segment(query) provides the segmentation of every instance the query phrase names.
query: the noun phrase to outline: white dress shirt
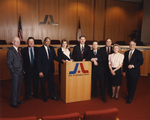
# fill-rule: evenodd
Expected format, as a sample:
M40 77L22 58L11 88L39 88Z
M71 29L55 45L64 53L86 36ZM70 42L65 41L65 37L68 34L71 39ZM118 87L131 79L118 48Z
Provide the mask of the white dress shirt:
M49 58L48 47L45 45L44 45L47 55L48 60ZM50 47L49 46L49 48L50 48Z
M30 61L31 63L31 53L30 52L31 48L29 47L28 46L28 50ZM32 47L33 58L34 60L34 47Z

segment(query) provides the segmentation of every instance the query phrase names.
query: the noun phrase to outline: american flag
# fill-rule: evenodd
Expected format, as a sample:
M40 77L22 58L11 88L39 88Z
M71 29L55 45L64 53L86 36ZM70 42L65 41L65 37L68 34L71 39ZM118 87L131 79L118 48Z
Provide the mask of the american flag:
M80 24L80 20L79 18L79 23L77 33L77 39L79 42L79 38L81 35L81 28Z
M18 29L18 36L21 42L22 40L23 42L22 31L21 18L21 17L19 14L19 16Z

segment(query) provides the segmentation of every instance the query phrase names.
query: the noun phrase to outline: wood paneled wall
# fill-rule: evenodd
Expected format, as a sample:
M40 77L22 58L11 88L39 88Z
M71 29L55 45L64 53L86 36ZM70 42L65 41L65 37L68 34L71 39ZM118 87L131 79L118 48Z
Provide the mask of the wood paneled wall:
M0 39L5 39L10 44L12 37L17 35L18 25L18 15L20 12L22 20L23 38L26 41L29 36L33 36L36 39L43 39L48 36L52 39L57 39L62 40L64 37L68 40L75 40L78 26L79 18L81 25L81 30L82 34L86 35L88 41L94 39L99 41L108 38L112 38L113 42L118 41L128 41L132 38L129 37L133 30L141 31L141 24L142 20L141 9L141 3L121 2L113 0L0 0ZM59 25L46 24L40 25L39 23L44 21L45 15L53 15L54 22L58 22ZM50 18L47 19L50 21Z

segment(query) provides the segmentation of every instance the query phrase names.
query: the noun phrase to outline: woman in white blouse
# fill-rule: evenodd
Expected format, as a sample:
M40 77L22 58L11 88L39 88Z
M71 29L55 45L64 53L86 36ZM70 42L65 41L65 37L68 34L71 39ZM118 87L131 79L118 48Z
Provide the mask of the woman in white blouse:
M112 98L111 96L112 100L115 96L115 99L118 99L119 89L120 91L120 85L122 85L122 81L121 68L123 63L124 55L120 53L119 52L120 47L119 46L118 44L114 44L113 47L113 49L114 53L109 55L108 58L108 62L111 73L112 89ZM115 92L116 89L116 94Z
M66 39L63 39L61 42L61 49L60 47L57 51L58 57L64 60L68 61L72 61L71 57L71 53L69 48L68 47L68 43ZM61 82L61 63L59 63L59 82Z

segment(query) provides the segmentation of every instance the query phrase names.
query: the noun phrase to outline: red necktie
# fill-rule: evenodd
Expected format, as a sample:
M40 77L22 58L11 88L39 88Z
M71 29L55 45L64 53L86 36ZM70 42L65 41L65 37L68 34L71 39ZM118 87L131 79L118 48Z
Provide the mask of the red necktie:
M109 46L107 50L107 55L109 55Z
M18 47L18 53L21 59L22 59L19 49Z
M82 44L82 48L81 55L83 58L83 53L84 49Z

